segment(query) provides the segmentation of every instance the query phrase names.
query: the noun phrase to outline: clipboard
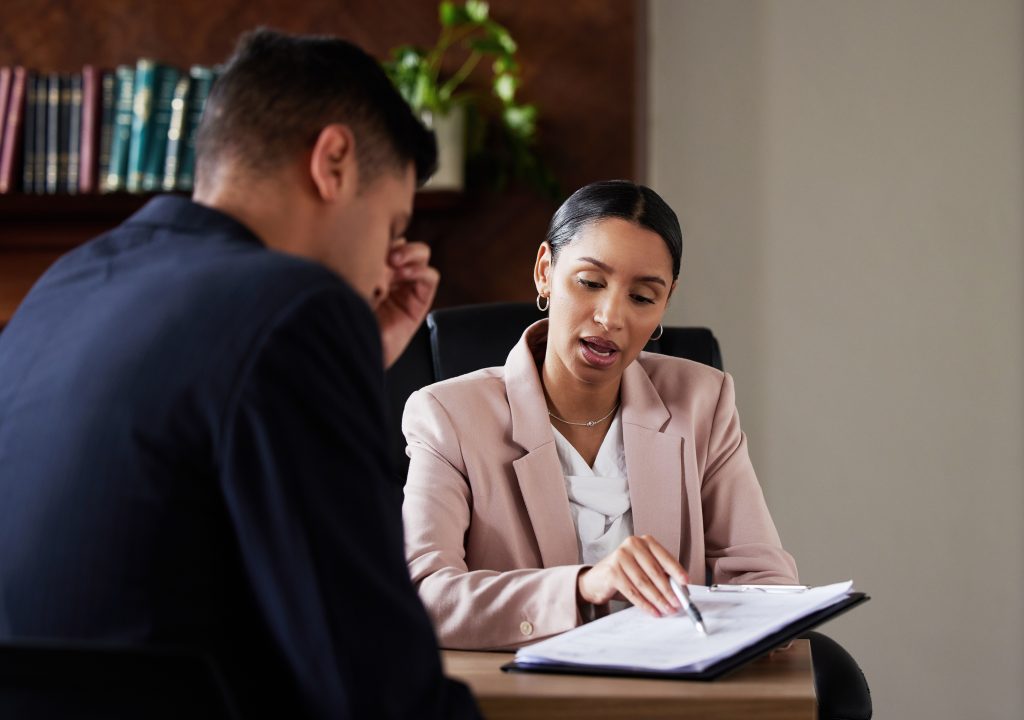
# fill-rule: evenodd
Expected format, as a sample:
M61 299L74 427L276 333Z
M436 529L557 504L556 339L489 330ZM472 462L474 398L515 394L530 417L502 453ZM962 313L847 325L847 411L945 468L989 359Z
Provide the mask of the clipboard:
M656 679L710 681L718 679L767 654L781 645L870 600L870 596L862 592L852 592L829 606L803 616L779 630L699 671L661 671L587 665L547 663L543 664L521 663L514 660L500 667L503 672L515 672L643 678Z

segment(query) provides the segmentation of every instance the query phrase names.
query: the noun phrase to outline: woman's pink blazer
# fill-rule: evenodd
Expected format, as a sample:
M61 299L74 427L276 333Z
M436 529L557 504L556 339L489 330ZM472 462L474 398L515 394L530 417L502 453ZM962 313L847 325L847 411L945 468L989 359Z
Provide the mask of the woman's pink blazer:
M489 368L429 386L409 397L402 422L411 460L403 507L407 559L413 580L434 623L442 647L465 649L515 648L572 628L583 622L576 592L577 575L582 568L574 526L535 357L542 355L548 324L545 319L529 327L502 367ZM746 439L740 428L731 376L695 362L643 352L624 372L621 389L623 437L635 535L650 535L676 554L695 582L736 583L796 583L796 562L782 547L749 458Z

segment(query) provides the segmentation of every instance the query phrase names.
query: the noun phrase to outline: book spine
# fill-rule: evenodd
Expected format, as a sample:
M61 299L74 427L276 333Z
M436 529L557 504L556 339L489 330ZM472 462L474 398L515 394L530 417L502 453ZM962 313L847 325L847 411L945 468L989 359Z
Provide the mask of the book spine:
M81 78L82 84L81 135L78 176L78 190L83 193L91 193L96 189L97 157L97 146L99 138L100 74L95 66L87 65L83 67Z
M46 190L46 159L48 116L48 93L49 83L47 75L40 73L37 77L35 104L34 162L34 182L33 191L38 194L44 194Z
M12 74L12 68L5 66L0 68L0 150L3 146L3 142L6 132L6 118L9 111L8 109L10 97Z
M101 78L100 122L99 145L97 164L97 185L100 192L105 191L105 185L111 162L111 150L115 131L117 98L117 82L115 72L103 71Z
M127 169L126 190L133 193L141 192L145 159L151 143L152 131L152 118L156 72L156 63L148 58L138 60L135 71L134 96L132 102L132 120Z
M68 144L65 191L71 194L79 193L82 135L83 91L83 74L77 73L71 75L68 79L68 93L69 97L67 135Z
M132 123L132 107L134 95L134 79L135 71L133 67L125 65L117 68L115 72L116 80L116 100L112 133L108 171L105 176L103 188L106 192L124 191L130 146Z
M194 183L195 159L195 145L196 135L208 97L214 81L214 71L210 68L196 65L190 69L190 75L192 79L192 86L185 123L185 144L179 166L177 185L178 190L192 191Z
M162 190L167 191L175 190L177 186L178 169L182 150L184 146L183 137L191 85L192 81L190 76L181 76L177 82L174 93L170 123L168 129L166 158L162 183Z
M34 178L35 160L35 113L37 85L37 78L34 72L27 73L25 86L24 127L22 142L22 191L29 194L34 191L35 182Z
M59 191L60 173L60 155L62 140L61 135L61 76L57 73L52 73L48 76L47 85L47 121L45 146L44 185L44 193L49 194L55 194Z
M28 73L23 67L17 67L13 70L6 116L4 122L5 127L3 144L0 150L0 193L9 193L16 189L17 181L15 170L18 166L18 157L23 145L22 123L25 116L26 105L25 96Z
M143 191L153 191L161 188L165 166L169 129L173 107L174 94L180 74L178 70L172 67L159 65L156 73L150 142L144 160L142 186Z

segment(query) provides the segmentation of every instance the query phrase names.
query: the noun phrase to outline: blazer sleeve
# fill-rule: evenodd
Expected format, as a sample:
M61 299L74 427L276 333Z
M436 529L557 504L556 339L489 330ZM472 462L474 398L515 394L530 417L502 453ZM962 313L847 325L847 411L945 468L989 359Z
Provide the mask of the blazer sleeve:
M577 603L577 576L586 565L500 571L468 569L465 544L474 500L460 449L461 441L446 410L429 391L418 391L409 398L403 417L403 429L408 443L407 452L411 460L405 491L403 514L406 532L406 555L412 578L432 619L442 647L462 649L513 649L576 627L583 621ZM502 542L502 528L494 528L493 542Z
M222 489L253 595L277 647L286 660L313 717L436 718L478 718L473 700L463 685L444 679L432 627L408 577L403 554L400 489L389 471L384 438L383 377L379 335L371 311L350 293L319 291L285 311L253 355L227 413L220 456Z
M714 583L763 583L796 584L797 570L793 557L783 549L749 457L745 433L741 431L733 381L730 375L724 373L708 443L706 464L701 489L705 538L706 557Z

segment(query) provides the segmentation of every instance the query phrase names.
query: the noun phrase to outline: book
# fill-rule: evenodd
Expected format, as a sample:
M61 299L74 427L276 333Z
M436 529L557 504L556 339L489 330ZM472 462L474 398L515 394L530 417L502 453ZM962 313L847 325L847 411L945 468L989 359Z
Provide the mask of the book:
M163 177L161 186L164 191L171 191L177 188L178 169L184 144L183 139L187 111L192 81L190 75L184 75L178 79L174 92L170 122L167 135L167 146Z
M59 73L50 73L47 77L46 106L46 129L44 146L44 182L43 191L47 194L55 194L59 191L60 177L60 156L62 140L61 125L61 93L62 79Z
M185 122L185 134L184 147L181 153L176 187L180 190L192 191L194 183L195 161L195 145L196 135L209 94L215 79L214 69L203 66L195 65L190 68L189 74L192 80L192 85Z
M5 66L0 68L0 148L2 148L4 135L5 135L6 117L8 109L12 75L12 68Z
M153 191L161 188L165 169L169 130L173 108L173 102L178 80L181 74L176 68L158 64L154 84L154 97L151 120L152 125L147 147L144 154L141 186L143 191Z
M36 79L35 108L34 113L35 124L34 139L34 182L33 191L38 194L46 193L46 158L48 119L48 97L49 79L47 75L39 73Z
M98 169L97 159L100 128L101 73L94 65L85 65L82 70L81 79L82 84L81 93L82 98L80 119L81 127L77 190L83 193L92 193L96 188L96 180Z
M20 169L19 162L23 144L23 122L26 107L25 92L29 73L22 67L15 67L12 72L7 109L3 119L4 129L4 138L0 151L0 193L9 193L16 189L19 178L17 173Z
M123 64L115 69L116 85L116 102L114 110L114 120L110 150L110 160L103 184L103 191L108 192L124 191L126 181L131 142L133 109L135 68Z
M23 114L22 153L22 190L25 194L34 192L35 186L34 174L35 164L35 113L37 84L36 73L29 71L26 76L24 109Z
M65 176L64 191L70 194L77 194L79 190L80 174L80 159L82 135L83 93L83 74L76 73L69 76L67 92L69 97L67 109L67 155L66 164L64 168Z
M154 93L157 71L157 64L153 59L141 58L136 62L132 105L131 128L128 158L126 172L125 188L128 192L137 193L142 191L142 177L146 155L151 143L152 131L152 117L154 102Z
M97 185L102 192L109 172L111 161L111 149L115 128L117 101L117 80L113 71L103 71L101 78L100 121L98 157L96 163L96 177Z
M691 600L700 608L708 634L700 634L689 617L681 611L671 616L655 618L634 607L607 616L519 650L513 662L502 668L508 671L545 672L572 674L623 675L714 680L869 599L865 594L853 591L851 581L816 588L808 588L786 592L737 592L727 587L721 592L702 586L689 586Z

